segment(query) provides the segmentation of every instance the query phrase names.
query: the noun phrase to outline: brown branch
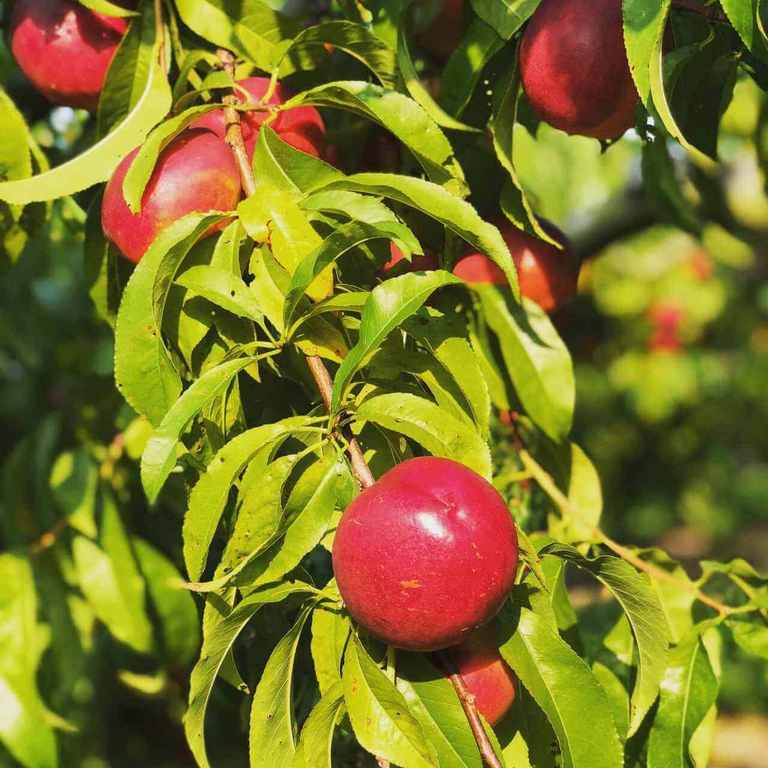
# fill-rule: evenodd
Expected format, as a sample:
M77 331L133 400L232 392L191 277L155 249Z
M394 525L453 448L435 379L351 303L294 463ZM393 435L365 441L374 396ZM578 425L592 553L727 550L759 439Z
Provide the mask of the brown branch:
M35 558L39 556L46 550L53 546L61 535L69 528L69 520L66 516L58 519L52 527L41 535L38 539L29 546L29 553L30 557Z
M731 25L729 18L721 9L711 5L702 5L692 0L672 0L672 9L683 12L696 14L701 16L712 22Z
M679 580L665 570L643 560L628 548L612 540L598 527L593 524L573 506L563 492L558 488L553 479L524 448L519 450L519 455L523 464L540 486L565 514L572 516L589 529L592 536L599 542L636 568L647 573L656 580L670 583L691 593L699 601L715 610L722 615L729 615L731 608L713 599L690 582Z
M498 757L486 731L482 720L475 704L475 697L468 689L463 679L457 670L449 650L445 650L430 654L431 658L453 686L468 720L482 758L490 768L503 768L503 764Z
M163 13L162 0L154 0L155 24L155 28L156 40L159 41L159 63L161 70L166 71L167 67L165 45L165 35Z

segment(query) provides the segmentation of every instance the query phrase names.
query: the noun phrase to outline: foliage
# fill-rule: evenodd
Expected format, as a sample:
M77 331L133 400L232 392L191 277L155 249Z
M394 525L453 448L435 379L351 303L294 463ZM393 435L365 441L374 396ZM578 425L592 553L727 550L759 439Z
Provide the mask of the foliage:
M463 36L448 62L430 52L421 35L439 12L439 2L304 3L142 0L108 74L96 117L60 108L50 112L3 56L0 98L3 420L12 425L2 471L2 577L14 587L0 597L0 711L0 760L32 767L80 765L100 754L114 766L145 761L197 765L352 766L377 758L401 766L481 766L480 752L457 695L429 657L385 648L351 622L333 581L329 555L338 518L360 489L348 452L354 435L375 478L410 456L426 453L453 459L494 480L522 532L521 566L513 593L498 618L500 653L520 679L517 702L490 739L506 766L707 765L725 658L768 658L767 580L744 560L704 561L698 581L662 550L624 548L602 533L603 493L592 455L606 482L606 528L650 545L672 522L668 475L687 470L678 504L684 522L727 536L765 508L765 469L751 449L765 449L766 331L744 307L768 307L758 255L768 215L763 189L745 191L717 169L765 161L767 50L759 3L729 0L703 16L657 0L624 0L624 39L640 100L637 129L615 145L566 136L538 122L526 104L515 67L521 30L538 2L479 0L464 4ZM236 79L258 72L290 83L298 95L272 112L308 104L321 108L340 169L291 147L267 124L259 133L252 165L258 190L233 210L188 215L166 228L134 269L105 241L99 224L101 185L130 150L144 144L123 189L136 208L163 146L233 89L218 46L236 54ZM496 225L500 212L523 229L547 237L533 211L564 223L584 256L584 301L554 319L521 296L513 260ZM468 286L450 273L465 243L492 258L510 286ZM380 278L392 241L407 256L438 252L441 269ZM567 585L593 578L612 599L574 608ZM320 392L305 362L307 354L329 367L333 390ZM116 6L91 0L82 4L110 15ZM157 723L180 722L185 725L168 736ZM138 744L130 739L142 728L154 737ZM396 148L388 165L375 156Z

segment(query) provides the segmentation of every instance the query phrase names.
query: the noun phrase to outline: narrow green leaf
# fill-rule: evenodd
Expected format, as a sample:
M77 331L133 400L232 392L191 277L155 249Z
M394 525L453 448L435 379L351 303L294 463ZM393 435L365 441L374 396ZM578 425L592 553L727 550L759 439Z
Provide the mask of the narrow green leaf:
M558 737L564 768L623 768L623 749L613 721L610 702L586 662L571 649L548 622L523 606L506 607L499 616L502 635L505 640L500 649L504 658L545 713Z
M406 393L393 393L373 397L364 401L355 414L356 421L370 421L416 440L435 456L452 459L467 466L489 480L492 474L491 458L488 446L479 433L466 423L457 419L429 400Z
M637 676L631 702L631 718L628 737L637 732L644 718L657 698L666 668L669 643L666 623L662 609L646 578L620 558L609 556L586 558L574 547L556 543L549 545L540 551L540 556L553 556L561 558L592 574L611 591L623 609L632 628L639 655Z
M202 265L189 268L177 277L176 283L202 296L212 303L238 316L252 320L263 326L263 314L254 294L250 291L241 278L226 270L207 265Z
M354 633L346 651L343 673L344 696L355 735L362 746L372 754L406 768L421 768L438 765L436 755L421 726L411 712L403 695L372 660Z
M685 768L690 764L689 749L691 738L716 699L718 684L697 627L670 651L667 670L661 688L659 706L653 721L648 741L648 768Z
M503 39L510 39L530 17L538 6L541 0L472 0L472 6L476 14L487 24L494 28Z
M474 288L480 299L485 318L497 337L502 351L508 373L523 406L530 417L555 442L562 442L570 432L575 402L575 384L572 361L568 350L548 317L538 305L526 299L522 306L516 304L495 286L483 285Z
M294 625L278 644L270 656L255 692L250 715L250 764L252 768L283 768L290 765L296 750L294 741L293 684L295 658L299 640L305 624L312 610L312 605L302 610Z
M384 282L372 291L366 303L363 313L358 342L345 358L335 377L332 406L334 412L338 410L350 381L369 355L374 352L387 336L406 319L420 308L433 292L444 285L461 284L461 280L442 270L437 270L430 273L412 273L403 275Z
M313 613L312 628L311 650L316 678L320 689L321 695L325 695L334 685L341 682L341 671L344 654L351 629L351 624L348 614L337 607L326 604L317 607Z
M720 0L720 4L734 28L745 45L752 53L764 62L768 63L768 47L760 29L761 0Z
M768 629L765 625L745 622L735 622L730 625L733 633L734 640L742 649L755 656L768 660Z
M256 454L275 441L300 430L306 423L306 417L291 417L276 423L253 428L235 437L219 451L191 493L183 527L184 553L185 564L191 581L199 581L206 563L208 551L228 498L230 490L236 479Z
M159 424L181 392L181 381L162 339L162 317L171 281L184 258L203 233L225 216L218 214L190 214L171 225L159 235L137 266L125 290L117 318L115 338L115 376L119 390L137 412L144 415L155 425Z
M231 381L240 372L257 358L246 357L221 364L203 374L173 405L147 443L142 455L141 466L141 480L149 502L154 503L176 461L176 448L182 433L192 418L209 402L228 388Z
M190 748L200 768L210 768L206 751L204 728L205 715L215 681L223 663L239 634L250 620L264 605L278 603L287 598L299 594L311 594L315 592L314 588L301 582L288 582L255 592L245 598L205 636L199 660L192 671L190 681L189 707L184 719L185 731Z
M321 699L312 711L302 729L300 747L303 751L305 757L300 761L294 761L294 768L332 768L331 751L334 731L339 718L343 716L346 710L343 693L343 686L339 680Z

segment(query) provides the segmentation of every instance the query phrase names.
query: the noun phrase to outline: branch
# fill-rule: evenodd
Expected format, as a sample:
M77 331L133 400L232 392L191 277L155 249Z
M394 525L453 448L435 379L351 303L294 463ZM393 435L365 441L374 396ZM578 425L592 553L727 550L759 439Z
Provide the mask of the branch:
M165 36L162 0L154 0L155 28L156 40L159 41L159 55L158 59L161 70L166 71L167 65L165 51Z
M457 671L449 650L445 650L430 654L431 658L435 661L441 672L446 676L453 686L468 720L482 758L490 768L503 768L503 764L498 757L485 729L483 722L475 705L475 697L468 689L462 677Z
M683 12L696 14L701 16L712 22L731 25L729 18L722 10L711 5L701 5L693 0L672 0L672 9Z
M224 110L226 129L226 142L234 154L240 173L243 189L248 198L256 192L256 184L252 166L248 158L242 133L240 112L234 108L241 102L234 93L224 97L223 101L227 106ZM365 459L362 451L349 426L341 428L341 433L346 443L348 456L353 474L362 488L367 488L373 485L375 481ZM330 411L333 384L329 373L320 356L307 356L307 363L326 407ZM232 53L224 49L220 49L216 52L222 67L234 80L235 68L235 61Z
M696 587L693 583L679 580L665 570L645 561L629 549L612 540L599 528L595 526L571 504L569 500L556 485L553 479L524 448L520 448L519 454L523 464L540 486L564 513L573 517L588 528L596 540L638 569L647 573L656 580L670 583L691 593L701 602L725 616L731 613L731 608L713 599Z

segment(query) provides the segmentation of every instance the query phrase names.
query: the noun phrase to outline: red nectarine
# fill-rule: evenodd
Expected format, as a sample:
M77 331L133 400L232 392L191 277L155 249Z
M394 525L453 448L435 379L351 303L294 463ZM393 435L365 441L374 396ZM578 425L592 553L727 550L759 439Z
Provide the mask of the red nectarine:
M333 565L340 593L351 616L374 636L394 646L410 650L431 651L457 644L494 617L508 596L514 581L518 560L517 532L506 503L490 483L469 468L450 460L428 457L407 460L386 473L379 481L356 497L341 517L333 545Z
M394 242L390 242L390 248L391 258L377 273L383 280L393 275L391 274L421 271L431 271L439 269L439 260L437 254L430 252L420 255L413 255L410 262L403 265L394 270L405 258L401 250L396 246Z

